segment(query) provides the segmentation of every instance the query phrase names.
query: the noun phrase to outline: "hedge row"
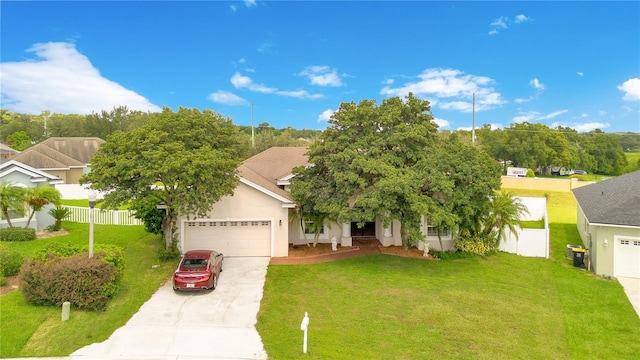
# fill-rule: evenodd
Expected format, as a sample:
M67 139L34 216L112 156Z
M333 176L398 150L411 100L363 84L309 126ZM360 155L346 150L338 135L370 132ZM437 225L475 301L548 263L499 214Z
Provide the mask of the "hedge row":
M0 229L0 241L28 241L36 239L36 230L32 228L10 227L12 228L6 228Z

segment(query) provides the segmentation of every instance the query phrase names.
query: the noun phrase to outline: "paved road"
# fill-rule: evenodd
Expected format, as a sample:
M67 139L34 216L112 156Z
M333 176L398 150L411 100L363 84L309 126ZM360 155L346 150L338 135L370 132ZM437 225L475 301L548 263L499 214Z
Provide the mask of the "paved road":
M224 267L216 290L196 293L174 293L170 281L157 291L124 326L116 330L108 340L84 347L71 354L71 359L89 359L93 360L112 359L171 359L175 360L194 359L267 359L261 339L255 327L257 313L259 309L269 258L225 258Z

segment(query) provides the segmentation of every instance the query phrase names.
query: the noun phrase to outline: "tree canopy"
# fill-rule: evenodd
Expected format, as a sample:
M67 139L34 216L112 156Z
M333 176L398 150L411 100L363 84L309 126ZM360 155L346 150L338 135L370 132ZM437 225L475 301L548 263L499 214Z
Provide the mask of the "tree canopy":
M469 210L460 204L476 203L474 209L486 208L488 201L487 195L500 186L500 168L497 163L474 147L462 144L453 137L443 141L438 135L428 101L421 100L409 94L404 100L398 97L386 99L378 106L374 100L363 100L358 103L343 103L329 121L331 126L310 146L309 159L312 166L293 170L298 174L291 183L292 195L303 211L309 214L325 214L328 218L342 222L364 222L380 219L387 225L397 218L401 224L401 235L404 248L424 238L422 231L422 216L435 214L440 225L453 226L461 224Z
M175 112L165 107L157 118L138 129L127 132L116 132L110 135L92 159L92 171L81 178L81 183L89 183L92 189L106 192L104 207L115 207L128 202L147 202L151 198L167 207L162 226L167 248L171 247L175 238L175 227L178 216L188 216L204 217L221 197L232 194L237 184L236 170L246 150L237 129L231 120L211 111L182 108Z

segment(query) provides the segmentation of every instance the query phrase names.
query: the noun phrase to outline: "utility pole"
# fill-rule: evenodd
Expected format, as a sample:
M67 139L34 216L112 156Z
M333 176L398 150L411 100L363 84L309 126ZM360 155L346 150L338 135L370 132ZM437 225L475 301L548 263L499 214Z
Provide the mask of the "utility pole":
M472 144L475 144L475 93L473 93L472 96Z

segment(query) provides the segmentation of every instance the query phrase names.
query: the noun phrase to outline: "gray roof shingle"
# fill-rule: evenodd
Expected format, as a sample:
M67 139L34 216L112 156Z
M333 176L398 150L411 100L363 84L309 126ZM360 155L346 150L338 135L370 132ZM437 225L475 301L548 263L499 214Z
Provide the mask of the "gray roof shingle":
M575 197L579 205L583 211L588 221L592 223L640 227L640 170L589 185L578 188L572 190Z

